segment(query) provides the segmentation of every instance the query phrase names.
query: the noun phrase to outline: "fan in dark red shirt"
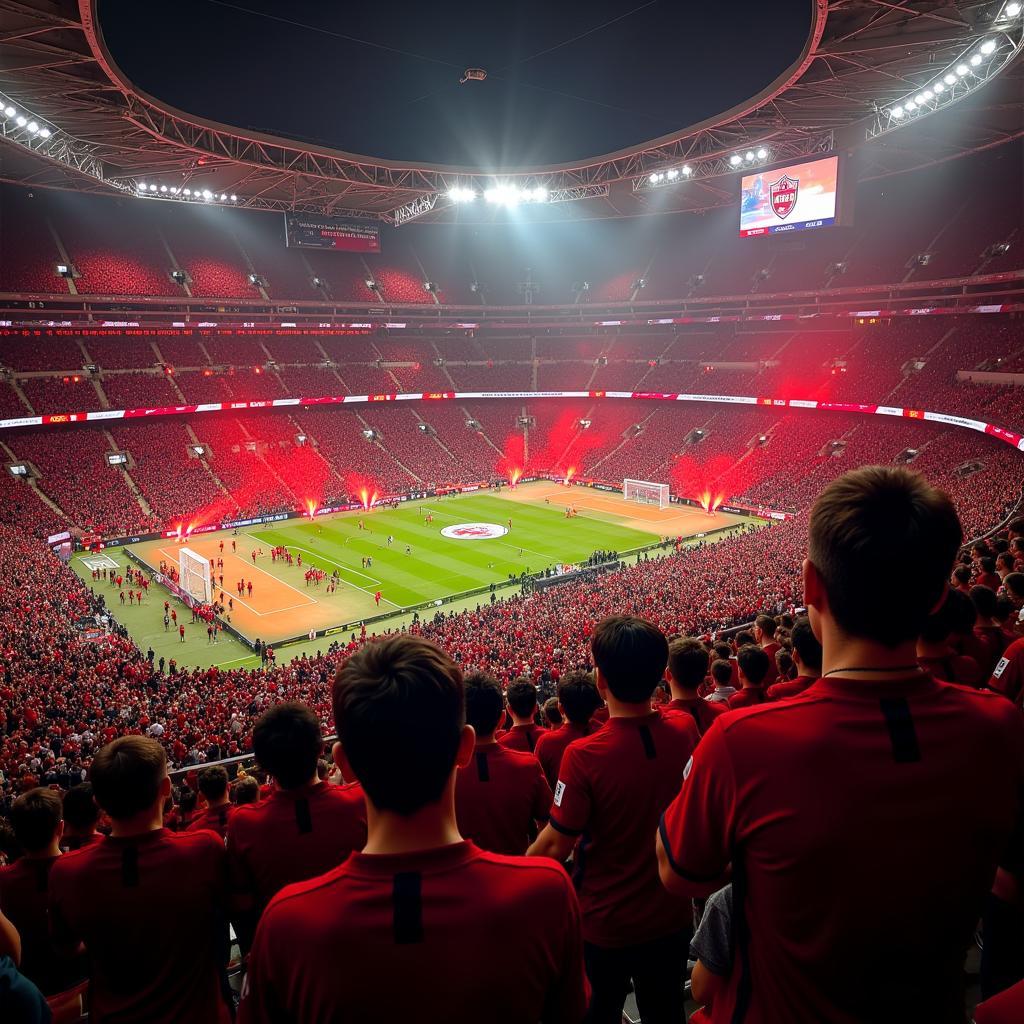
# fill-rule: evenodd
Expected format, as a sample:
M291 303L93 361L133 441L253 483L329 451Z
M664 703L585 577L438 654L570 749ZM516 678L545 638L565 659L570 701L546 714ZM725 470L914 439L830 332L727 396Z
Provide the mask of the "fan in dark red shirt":
M587 1003L578 904L565 870L549 861L487 853L459 836L455 815L456 770L473 759L474 733L465 723L462 675L457 665L436 646L418 637L401 635L364 646L341 666L333 691L334 716L340 742L334 757L345 760L365 788L370 832L365 849L322 877L285 888L268 906L258 926L240 1006L240 1024L344 1020L415 1021L419 1024L538 1024L579 1024Z
M494 733L504 713L504 700L500 685L494 678L483 673L473 673L465 678L466 719L475 731L476 739L472 761L458 771L455 792L457 821L460 834L482 849L512 856L523 855L541 825L547 821L552 795L536 758L530 754L506 748L495 742Z
M917 660L920 667L942 681L970 686L978 686L982 681L978 664L973 658L959 654L953 649L952 634L958 623L965 621L973 622L974 612L970 598L953 588L949 588L941 605L930 615L917 641Z
M187 831L195 831L203 829L215 832L223 841L227 834L228 823L235 809L231 804L228 789L229 780L227 771L221 766L213 765L199 770L197 783L199 791L207 800L207 809L194 818Z
M582 907L587 971L594 992L589 1018L595 1024L617 1024L632 981L641 1019L659 1022L683 1020L683 984L692 917L689 900L667 898L659 882L657 863L651 839L657 821L678 790L687 763L700 738L691 716L666 717L651 708L651 697L664 676L668 655L668 642L657 627L639 618L615 615L596 624L591 641L597 687L608 704L610 719L597 733L570 744L563 755L550 820L529 852L564 861L579 841L574 864L575 881Z
M988 683L990 688L1002 694L1019 705L1024 697L1024 637L1009 645L998 662Z
M769 615L761 614L756 617L753 631L756 644L762 648L769 658L769 667L763 682L763 687L768 687L776 681L778 674L775 658L776 652L780 650L781 646L775 638L777 626L776 620Z
M791 638L793 646L791 653L798 675L792 680L778 682L767 688L766 693L768 700L773 701L798 696L814 684L820 676L822 661L822 647L814 634L807 616L802 616L796 620L791 631Z
M21 938L22 950L20 969L47 996L73 988L85 978L85 965L81 957L57 956L50 943L48 909L48 886L51 870L61 856L59 843L62 832L62 804L59 796L47 788L35 788L21 795L12 806L10 816L16 839L25 854L11 865L0 867L0 910L15 926Z
M267 710L253 729L253 750L259 766L273 777L277 786L266 800L236 808L228 826L227 847L231 892L232 919L243 945L247 947L260 912L281 887L316 876L340 864L352 851L362 849L366 839L366 814L362 791L358 785L336 786L319 780L317 766L323 746L319 720L307 706L294 702L283 702Z
M729 699L729 710L761 704L767 701L763 682L768 678L772 662L766 650L755 645L745 645L738 650L737 655L738 674L743 687Z
M534 717L537 710L537 687L527 678L518 678L508 685L506 696L508 704L508 709L513 721L513 726L497 740L501 745L510 749L533 753L538 739L548 731L535 723Z
M714 1022L778 1020L781 1006L792 1024L852 1024L869 1020L959 1021L963 1019L963 960L998 865L1021 872L1024 721L1013 705L997 696L936 682L916 664L916 638L941 598L962 534L950 500L905 468L867 467L843 476L824 491L812 511L803 586L811 625L824 646L822 679L800 698L729 713L713 725L699 745L679 795L663 818L658 839L660 873L667 890L681 895L708 896L731 872L737 933L735 963L713 1005Z
M224 846L211 832L172 833L162 828L162 810L171 790L164 750L154 739L126 735L99 749L90 772L96 800L112 821L112 835L59 858L50 875L51 931L58 948L71 951L83 942L90 966L90 1020L145 1024L226 1024L230 1019L221 986L224 965L222 943L226 881Z
M698 696L698 691L708 675L710 651L702 642L694 638L680 637L670 642L666 677L672 696L672 700L661 709L663 716L687 715L693 719L699 735L703 735L715 719L726 710L726 704L709 702Z
M88 783L81 783L67 790L63 798L63 811L64 825L60 843L61 850L67 852L78 849L102 838L97 830L100 813L93 796L92 786Z
M594 712L603 707L603 702L589 673L575 670L562 677L557 686L558 706L565 719L564 724L556 730L549 731L539 737L534 753L552 790L557 783L559 766L565 749L573 741L591 734L601 726L593 718Z

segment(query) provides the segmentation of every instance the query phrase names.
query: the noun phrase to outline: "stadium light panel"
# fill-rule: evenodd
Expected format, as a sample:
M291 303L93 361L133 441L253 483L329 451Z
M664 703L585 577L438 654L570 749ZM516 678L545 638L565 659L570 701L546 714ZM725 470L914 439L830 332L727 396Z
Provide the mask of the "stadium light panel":
M889 111L890 117L897 119L904 117L905 112L902 106L896 105L898 106L894 107Z
M940 94L945 90L945 86L940 80L934 83L932 88L935 94Z
M187 187L183 189L183 193L186 197L191 196L192 193L191 189Z
M924 98L927 102L934 98L934 93L930 89L926 89L923 93Z
M947 73L944 77L943 81L946 85L953 86L956 82L956 76L952 73Z
M167 193L169 188L165 185L161 185L160 188L160 192L163 193Z
M915 98L915 103L919 106L923 106L925 103L925 98L923 94L918 94Z
M223 202L227 201L227 195L223 193L220 196L220 201Z
M693 173L692 168L688 165L684 165L682 169L682 174L688 177Z
M1022 9L1022 4L1015 1L1006 5L1003 13L1005 17L1014 18L1020 14Z
M659 177L657 173L651 173L649 177L649 181L651 184L655 184L659 182Z
M970 69L967 64L961 63L955 68L955 72L959 77L964 77L970 74Z
M40 129L39 135L44 139L47 139L51 137L52 133L50 129L46 127Z
M768 153L767 149L763 148L758 149L756 156L760 160L764 160L768 158Z
M16 119L16 124L20 127L25 127L27 123L27 119L23 116L18 116Z
M912 113L917 109L916 103L912 100L907 100L904 106L905 110Z
M745 159L747 162L751 162L755 159L755 155L753 151L748 151L745 155Z
M137 184L137 189L139 192L143 192L147 190L147 185L141 182Z
M988 39L981 44L980 49L981 54L986 55L990 55L996 50L996 43L994 39Z
M233 202L237 202L238 198L236 194L232 194L229 199Z
M202 191L201 196L206 200L212 199L212 192L207 189Z
M534 202L546 202L548 198L548 191L546 187L538 186L534 188L532 197Z
M149 187L149 191L152 193L157 191L159 187L155 184L150 184Z
M729 160L730 165L734 167L739 166L742 161L742 159L739 154L733 154Z
M667 171L667 176L669 180L673 180L677 179L679 175L679 171L674 168Z
M972 55L969 62L971 66L976 67L981 64L983 59L980 53L976 53Z
M3 110L4 115L9 118L13 118L16 113L16 109L12 106L6 106Z
M28 122L26 126L27 130L32 134L36 134L40 131L40 127L36 121L33 120Z

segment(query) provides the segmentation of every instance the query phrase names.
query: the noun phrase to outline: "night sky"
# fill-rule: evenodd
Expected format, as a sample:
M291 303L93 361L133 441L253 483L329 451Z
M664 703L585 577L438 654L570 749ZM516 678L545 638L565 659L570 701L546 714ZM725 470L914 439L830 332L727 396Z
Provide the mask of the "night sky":
M810 0L709 0L592 0L585 4L534 0L414 3L403 0L358 4L345 0L181 0L173 5L132 0L99 0L100 24L114 59L139 88L181 110L221 122L382 158L473 166L485 170L577 160L622 148L677 130L726 109L760 91L797 58L809 30ZM487 69L487 81L458 84L467 66Z

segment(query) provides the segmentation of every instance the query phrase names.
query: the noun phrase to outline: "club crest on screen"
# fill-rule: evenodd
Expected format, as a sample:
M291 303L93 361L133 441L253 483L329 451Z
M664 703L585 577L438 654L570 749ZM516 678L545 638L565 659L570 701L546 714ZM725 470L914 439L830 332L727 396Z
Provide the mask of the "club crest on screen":
M799 180L785 175L775 182L771 183L769 188L770 200L773 212L781 219L787 218L796 206L799 188Z

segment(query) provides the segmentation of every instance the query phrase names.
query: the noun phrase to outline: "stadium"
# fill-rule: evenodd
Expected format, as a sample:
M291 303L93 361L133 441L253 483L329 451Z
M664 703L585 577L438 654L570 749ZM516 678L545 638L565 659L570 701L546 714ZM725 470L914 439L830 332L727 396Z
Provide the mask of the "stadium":
M1024 761L1024 9L1019 2L804 0L697 12L682 4L515 5L502 13L443 3L431 14L399 2L394 25L347 8L194 0L175 16L117 0L0 0L0 1021L498 1020L503 1021L1018 1021L1024 1019Z

